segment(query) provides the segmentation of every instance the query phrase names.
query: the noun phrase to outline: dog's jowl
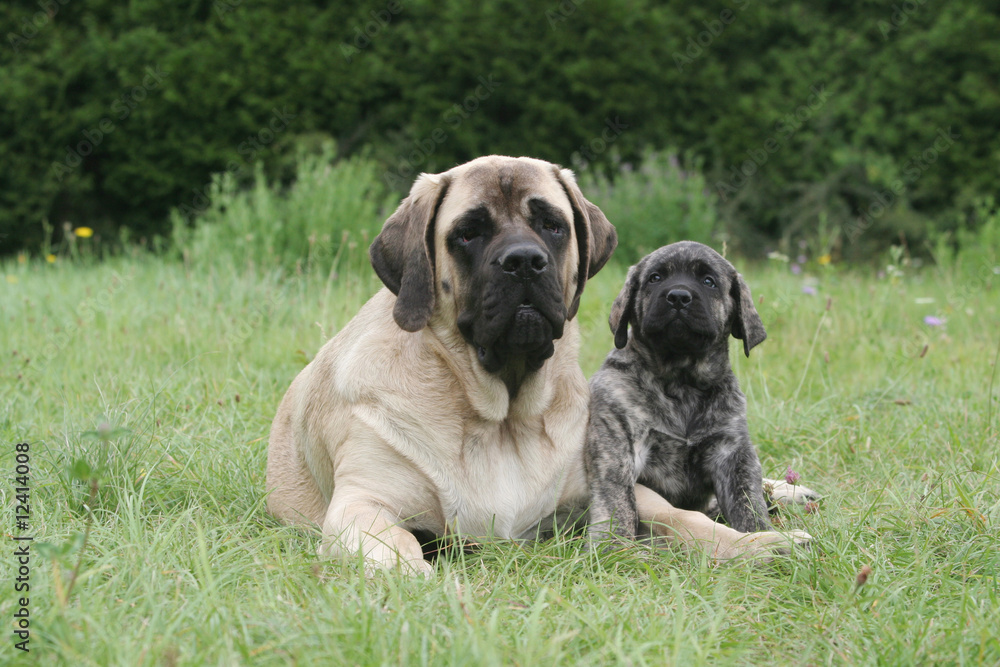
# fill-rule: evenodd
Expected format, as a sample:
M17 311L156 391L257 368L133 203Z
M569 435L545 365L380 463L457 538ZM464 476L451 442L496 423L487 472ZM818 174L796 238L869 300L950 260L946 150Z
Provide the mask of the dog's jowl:
M761 466L747 431L746 401L729 363L729 337L741 338L746 355L767 337L746 283L727 260L705 245L682 241L656 250L630 269L625 285L612 306L610 321L616 346L591 381L591 408L586 453L591 499L591 537L599 540L609 534L633 538L639 526L634 485L639 482L677 508L706 511L714 495L728 526L746 532L767 530L770 525L762 487Z

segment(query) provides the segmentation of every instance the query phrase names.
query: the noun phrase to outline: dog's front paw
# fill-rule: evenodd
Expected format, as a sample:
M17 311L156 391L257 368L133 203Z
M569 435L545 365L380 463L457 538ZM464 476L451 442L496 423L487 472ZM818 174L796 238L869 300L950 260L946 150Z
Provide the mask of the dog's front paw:
M770 504L793 505L791 504L805 505L810 502L819 500L822 496L814 490L799 484L790 484L786 481L764 478L763 483L765 495Z
M793 530L788 532L767 531L741 534L742 536L727 544L720 543L716 558L722 560L745 558L758 558L766 562L776 555L789 554L795 546L808 548L813 540L812 536L804 531Z

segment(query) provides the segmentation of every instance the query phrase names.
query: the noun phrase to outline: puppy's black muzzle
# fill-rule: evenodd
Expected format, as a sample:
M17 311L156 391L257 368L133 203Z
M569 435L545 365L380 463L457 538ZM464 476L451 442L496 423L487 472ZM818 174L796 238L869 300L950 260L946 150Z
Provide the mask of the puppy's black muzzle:
M691 303L693 299L693 295L689 290L681 288L675 288L668 291L666 295L666 300L674 310L682 310L687 308Z

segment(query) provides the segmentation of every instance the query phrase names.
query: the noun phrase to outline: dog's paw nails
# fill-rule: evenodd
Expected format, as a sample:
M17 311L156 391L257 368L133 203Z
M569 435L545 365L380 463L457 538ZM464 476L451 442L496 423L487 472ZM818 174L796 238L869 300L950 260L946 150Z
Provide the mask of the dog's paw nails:
M813 542L814 538L807 532L799 530L794 530L787 533L792 539L797 546L808 546Z
M822 498L821 494L805 486L798 484L790 484L782 480L777 480L765 479L764 484L767 494L772 502L777 504L788 505L796 504L803 505L817 501Z

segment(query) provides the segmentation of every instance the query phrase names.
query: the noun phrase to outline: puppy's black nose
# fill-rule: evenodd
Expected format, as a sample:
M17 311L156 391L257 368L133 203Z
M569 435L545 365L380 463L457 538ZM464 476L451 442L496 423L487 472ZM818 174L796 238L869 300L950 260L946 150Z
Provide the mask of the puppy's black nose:
M692 302L692 295L688 290L682 289L672 289L667 293L666 298L668 302L674 309L679 310L686 308Z
M533 243L517 243L504 250L499 260L502 270L507 273L515 275L523 279L533 279L545 271L548 263L547 257L543 250Z

